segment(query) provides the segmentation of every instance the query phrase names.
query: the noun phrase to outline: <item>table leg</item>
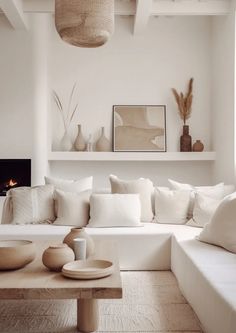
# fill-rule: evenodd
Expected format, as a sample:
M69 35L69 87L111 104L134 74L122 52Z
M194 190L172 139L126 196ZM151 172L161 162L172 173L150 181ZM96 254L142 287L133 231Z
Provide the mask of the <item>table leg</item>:
M79 331L88 333L89 332L93 332L97 330L98 328L99 319L98 302L96 299L78 299L77 302L77 327Z

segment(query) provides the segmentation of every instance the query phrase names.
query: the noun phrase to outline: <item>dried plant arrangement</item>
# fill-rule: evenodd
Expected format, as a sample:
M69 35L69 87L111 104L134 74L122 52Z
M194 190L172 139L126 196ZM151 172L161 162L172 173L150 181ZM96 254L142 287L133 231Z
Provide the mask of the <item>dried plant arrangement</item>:
M174 95L176 102L177 103L180 117L183 121L184 125L186 124L186 120L190 118L192 109L192 105L193 95L192 93L193 89L193 78L191 78L188 84L188 90L185 96L182 92L178 93L176 89L172 88L172 91Z
M73 107L73 99L77 85L75 82L71 91L69 100L68 104L67 109L63 108L63 105L58 95L54 89L53 92L53 98L59 112L62 118L63 124L65 131L68 130L69 127L73 119L78 108L78 103L76 103Z

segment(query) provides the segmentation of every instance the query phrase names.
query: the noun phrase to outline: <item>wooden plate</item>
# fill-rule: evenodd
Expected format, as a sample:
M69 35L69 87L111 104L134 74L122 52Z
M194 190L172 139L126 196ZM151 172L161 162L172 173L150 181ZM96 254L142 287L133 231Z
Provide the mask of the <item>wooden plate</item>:
M95 279L105 277L110 275L113 273L114 267L112 262L104 260L78 260L65 264L62 269L62 274L67 277L74 279Z

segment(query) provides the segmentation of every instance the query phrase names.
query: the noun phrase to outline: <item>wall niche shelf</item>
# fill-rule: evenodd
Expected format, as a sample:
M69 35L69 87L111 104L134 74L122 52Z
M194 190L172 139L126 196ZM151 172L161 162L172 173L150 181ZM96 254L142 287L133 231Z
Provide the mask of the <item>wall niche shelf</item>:
M176 161L215 161L215 152L168 152L62 152L56 151L58 152L50 152L48 158L49 161L154 161L152 162L159 161L167 162Z

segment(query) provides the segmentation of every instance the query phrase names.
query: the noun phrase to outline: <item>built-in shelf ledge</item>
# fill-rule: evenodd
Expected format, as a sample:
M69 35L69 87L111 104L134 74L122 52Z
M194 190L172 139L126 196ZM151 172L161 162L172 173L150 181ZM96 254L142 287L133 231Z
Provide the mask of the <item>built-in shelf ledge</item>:
M215 161L215 152L50 152L48 158L49 161L161 161L208 161Z

